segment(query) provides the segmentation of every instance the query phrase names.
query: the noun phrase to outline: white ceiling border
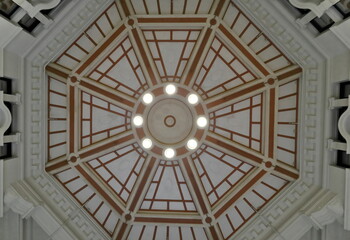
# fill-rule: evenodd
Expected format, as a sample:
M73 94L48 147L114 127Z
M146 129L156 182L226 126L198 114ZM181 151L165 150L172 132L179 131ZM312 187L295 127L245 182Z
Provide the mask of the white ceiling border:
M26 92L24 99L26 121L24 139L25 151L26 159L23 159L25 166L25 177L29 177L22 181L42 199L31 217L50 235L50 229L46 226L47 222L42 220L44 216L56 219L56 223L62 225L64 220L69 218L69 225L63 227L76 234L73 239L105 240L111 238L87 217L85 212L81 211L77 213L70 219L69 217L79 206L62 192L59 188L57 183L51 180L51 177L44 172L47 150L46 141L47 138L46 121L47 108L46 103L47 97L45 93L47 87L45 71L44 70L47 64L63 50L84 29L110 4L114 1L111 0L91 0L87 1L74 1L77 5L76 9L65 8L62 13L50 27L47 32L40 35L36 40L34 47L29 50L24 60L24 78Z
M251 17L258 26L267 32L269 37L283 50L288 53L287 56L290 57L302 67L303 73L301 80L300 98L299 105L300 109L299 114L299 127L298 131L299 135L298 154L300 174L300 178L295 182L277 198L271 201L269 205L254 218L251 223L241 229L235 234L234 239L246 240L267 239L275 239L277 233L277 239L283 239L281 234L299 231L306 233L314 224L306 224L305 219L306 215L301 208L307 203L311 203L316 200L312 196L322 193L328 196L329 192L324 193L322 186L323 143L322 124L323 109L322 104L322 97L324 92L326 79L325 69L326 67L326 60L323 56L310 42L310 40L303 35L288 21L286 16L283 18L273 5L274 3L270 1L238 0L237 5L241 7L247 15ZM323 208L334 203L325 201L319 207ZM298 229L301 224L307 227L304 230ZM296 235L294 239L299 239L302 234Z

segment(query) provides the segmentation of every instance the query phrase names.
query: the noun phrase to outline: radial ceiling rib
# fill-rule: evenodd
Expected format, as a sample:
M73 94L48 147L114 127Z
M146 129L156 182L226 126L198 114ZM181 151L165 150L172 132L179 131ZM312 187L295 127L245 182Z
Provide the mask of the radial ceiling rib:
M115 240L125 239L125 237L124 236L128 229L129 227L130 229L130 225L128 225L128 224L124 222L119 222L120 226L117 227L118 229L112 239Z
M109 34L107 35L105 39L96 46L96 50L91 53L82 61L80 63L73 71L75 73L81 76L83 76L88 68L89 67L95 62L99 60L101 57L101 55L104 55L112 43L122 35L126 32L126 26L123 24L117 28Z
M184 173L185 171L185 175L188 179L189 184L191 187L191 191L193 191L192 195L194 196L197 201L197 206L202 214L202 223L206 223L210 226L205 228L207 233L211 235L213 239L219 239L218 236L218 232L217 232L215 227L214 227L216 224L213 218L213 215L211 211L211 208L204 190L203 189L198 176L191 163L190 162L189 158L184 158L181 163L180 165L183 170ZM208 230L209 227L209 231Z
M142 60L141 65L147 75L146 79L148 82L149 86L153 86L159 84L161 81L159 76L157 73L156 67L153 62L152 59L151 53L150 53L146 42L141 31L137 25L136 25L129 31L131 32L130 37L135 47L136 53Z
M184 158L181 165L184 170L187 174L187 176L192 187L191 191L194 191L193 195L195 195L197 199L199 207L204 215L202 221L210 226L206 227L207 233L211 235L213 239L221 239L221 235L219 230L217 224L216 218L213 216L211 204L209 202L206 192L203 188L203 183L198 175L198 169L196 170L192 163L192 161L188 158ZM211 182L211 178L208 175L207 170L213 170L211 169L202 169L205 166L200 166L203 172L201 176L205 174L209 178L207 181ZM198 167L200 164L195 165ZM221 187L218 184L217 187ZM231 172L231 176L233 176L232 174ZM215 164L217 163L212 163ZM218 173L213 173L216 174Z
M130 130L128 131L127 131L107 139L103 140L85 148L80 150L78 154L83 162L91 159L98 156L99 155L110 152L119 147L125 146L136 142L134 138L131 130Z
M130 198L130 194L134 191L135 183L138 179L143 166L146 161L146 154L137 143L134 143L117 149L113 151L106 154L103 154L86 162L84 166L88 166L90 170L98 176L101 181L103 181L116 196L118 201L125 205L127 204Z
M227 140L216 134L210 132L206 138L204 143L208 145L218 149L224 153L231 156L236 157L237 157L252 165L252 166L259 167L263 161L264 157L263 155L259 153L241 145Z
M135 220L135 214L139 208L142 202L143 197L146 193L146 192L156 169L157 163L160 161L155 158L150 156L146 160L145 165L136 182L132 192L126 206L126 209L124 215L124 219L127 221L122 223L114 238L113 239L117 240L121 239L125 239L125 235L129 230L133 224Z
M113 209L114 209L121 215L123 214L124 210L121 206L120 207L114 199L105 191L103 187L104 185L94 179L93 174L89 173L90 172L81 165L78 165L74 167L79 173L82 176L88 181L90 186L97 192L99 193L99 195L103 197Z
M183 77L180 82L183 84L191 87L193 85L195 78L198 74L200 70L200 66L201 66L210 47L212 41L215 35L215 31L213 31L213 29L207 27L202 30L202 34L199 37L197 43L194 48L192 54L191 58L190 58L186 68L184 71Z
M115 1L119 4L118 5L122 12L125 17L129 17L132 14L134 14L134 11L133 11L131 6L130 5L128 0L122 0L118 1Z
M226 93L225 96L220 96L220 95L216 98L212 100L210 98L207 102L206 100L207 107L209 111L214 111L216 110L232 104L232 103L237 102L245 98L262 92L266 90L265 84L264 82L260 82L253 85L247 87L243 87L238 89L234 89L230 92Z
M156 158L149 156L145 165L144 170L141 174L139 178L139 180L136 184L135 190L131 194L131 198L128 202L127 204L127 208L130 212L135 214L138 210L146 193L154 174L156 170L157 166L159 162Z
M234 192L230 194L231 196L232 197L226 199L218 205L214 211L214 215L217 219L218 218L223 214L239 199L249 190L258 182L260 181L267 172L264 170L260 169L256 169L249 177L250 178L246 179L247 183L236 188Z
M127 110L132 111L134 106L136 102L137 101L116 90L111 91L111 89L107 87L97 83L94 81L87 78L82 77L80 80L78 87L79 88L87 92L92 93L99 97L108 99L110 102Z
M196 199L198 202L198 207L203 215L207 215L211 213L210 204L209 204L206 196L203 189L199 186L202 186L199 184L198 177L193 169L188 158L184 158L181 164L180 165L183 170L186 174L185 174L190 182L191 188L194 192L192 194Z
M255 71L260 73L260 77L262 78L269 75L273 74L273 71L268 68L259 58L243 41L239 39L240 38L223 24L225 23L221 23L218 28L221 31L218 31L219 35L223 37L232 43L240 58L245 60L245 62L250 62L255 67Z

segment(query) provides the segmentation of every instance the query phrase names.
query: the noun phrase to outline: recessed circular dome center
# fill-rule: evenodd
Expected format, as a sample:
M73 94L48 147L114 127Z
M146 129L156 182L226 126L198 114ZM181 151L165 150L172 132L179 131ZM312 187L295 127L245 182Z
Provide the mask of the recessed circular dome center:
M188 137L191 132L193 125L193 117L192 113L187 104L177 99L170 98L168 99L164 99L154 104L148 113L147 120L147 127L151 135L159 142L163 144L169 145L176 144L183 141Z

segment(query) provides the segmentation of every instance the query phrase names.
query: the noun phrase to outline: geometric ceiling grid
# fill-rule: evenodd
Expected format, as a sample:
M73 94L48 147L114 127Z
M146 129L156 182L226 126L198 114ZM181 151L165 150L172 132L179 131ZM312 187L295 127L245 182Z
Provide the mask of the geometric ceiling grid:
M190 192L186 182L184 179L183 174L178 161L174 161L170 162L169 161L161 160L157 168L154 176L140 208L140 211L150 210L155 211L170 211L193 212L197 212L197 211Z
M145 161L145 154L140 147L136 144L131 144L119 149L114 151L98 157L87 162L87 165L115 192L122 202L125 205L135 184L136 181L140 174L140 172Z
M240 101L232 104L223 108L217 110L211 113L211 117L212 121L209 129L217 134L257 151L261 152L262 148L262 142L263 116L263 94L259 94Z
M152 58L157 68L160 77L163 82L168 82L172 81L176 82L180 82L182 75L199 35L200 30L189 30L185 29L181 30L180 29L172 30L146 30L142 30L146 41L152 55ZM176 52L171 50L176 49Z
M233 2L193 0L189 1L144 1L128 0L112 4L46 67L48 86L48 134L46 171L64 188L85 216L95 222L97 227L113 239L233 239L237 230L244 226L288 186L299 177L298 160L298 103L301 68L290 60ZM207 126L185 131L187 137L170 144L165 142L182 131L171 131L172 126L192 126L200 115L208 119ZM160 146L176 146L175 158L166 159ZM166 83L173 83L179 91L172 96L164 95ZM194 149L181 145L192 133L198 144ZM164 140L160 140L152 134L152 122L165 127L159 134ZM199 102L190 106L186 100L190 92L198 95ZM144 121L138 128L133 121L135 116L142 113ZM142 100L146 93L151 93L154 103L148 105ZM147 149L143 144L143 140L148 137L154 140L154 145ZM176 117L178 109L186 109L186 118ZM181 108L166 101L179 102Z
M83 148L94 143L126 131L131 129L131 112L117 106L109 102L85 92L81 92L81 148Z
M203 99L209 98L229 90L257 79L255 75L245 64L241 62L229 48L217 37L216 37L211 45L197 78L194 84L194 89L201 95Z
M204 145L197 152L193 158L197 171L207 195L209 201L212 207L216 203L226 195L235 185L239 183L241 179L247 175L254 167L253 166L208 146Z
M107 56L100 62L85 76L113 89L118 90L133 97L140 97L143 91L149 87L146 82L139 63L137 59L129 38L124 38L115 48L111 50L109 55Z

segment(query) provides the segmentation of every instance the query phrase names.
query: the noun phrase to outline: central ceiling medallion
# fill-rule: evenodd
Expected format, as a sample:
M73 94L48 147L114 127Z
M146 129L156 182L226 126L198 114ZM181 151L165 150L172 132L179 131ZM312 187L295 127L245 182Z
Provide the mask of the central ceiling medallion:
M145 151L157 157L163 157L166 159L177 159L180 157L184 157L196 150L206 135L208 118L206 111L201 99L192 90L178 84L163 84L157 86L145 93L135 106L133 114L133 127L135 136Z

